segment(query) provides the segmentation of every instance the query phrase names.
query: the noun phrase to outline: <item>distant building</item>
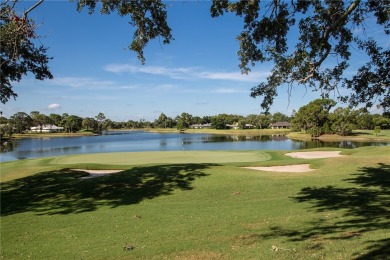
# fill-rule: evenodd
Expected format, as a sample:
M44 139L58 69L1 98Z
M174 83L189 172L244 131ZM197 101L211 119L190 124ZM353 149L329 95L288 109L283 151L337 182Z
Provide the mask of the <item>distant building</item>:
M191 127L189 128L198 129L211 128L211 124L194 124L189 126Z
M274 122L276 123L271 123L270 126L272 129L289 129L291 128L291 124L288 122Z
M228 124L227 123L226 128L231 129L240 129L240 127L238 123L232 125ZM243 127L243 129L252 129L256 127L255 125L249 124L245 124Z
M255 125L249 124L245 124L245 129L252 129L256 127Z
M64 131L64 127L59 127L55 125L46 125L42 126L42 128L38 126L32 127L30 129L31 132L40 133L40 132L45 133L49 133L62 132Z
M233 125L229 124L226 125L226 128L231 129L239 129L238 123L237 123Z

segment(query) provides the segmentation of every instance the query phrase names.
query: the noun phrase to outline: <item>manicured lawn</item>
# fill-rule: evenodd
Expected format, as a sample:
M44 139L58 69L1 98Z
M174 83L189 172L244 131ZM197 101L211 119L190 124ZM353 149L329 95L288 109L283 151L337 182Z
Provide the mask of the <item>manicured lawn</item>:
M355 130L354 132L353 130L354 136L364 137L375 138L383 138L390 139L390 130L382 130L376 135L373 130Z
M213 152L194 152L185 156L175 152L102 154L49 158L1 164L1 254L4 259L232 259L384 259L389 255L390 229L389 213L390 157L390 147L366 147L353 150L344 150L345 157L327 159L303 160L283 156L283 151ZM280 173L256 171L240 168L245 165L282 165L308 162L318 170L308 173ZM123 169L123 172L94 179L83 180L78 178L86 173L69 171L69 167L110 168ZM123 250L126 245L132 250Z
M381 130L381 131L378 135L374 134L373 130L354 130L352 134L352 135L347 136L333 135L321 135L318 139L325 141L330 141L335 140L340 141L344 140L359 141L375 141L382 142L380 141L389 142L390 140L390 130ZM308 140L312 139L310 135L311 134L306 134L303 132L292 132L286 135L291 139L304 140Z
M266 153L261 151L255 152L256 151L243 152L239 151L235 152L215 151L171 151L169 152L137 152L139 153L130 152L102 154L90 154L70 156L63 157L56 160L56 163L63 164L88 163L110 164L119 165L130 165L153 164L159 164L196 163L217 163L240 162L252 162L269 160L270 156Z
M63 132L59 133L32 133L16 134L12 135L12 138L20 139L21 138L45 138L62 137L66 137L85 136L90 136L97 135L90 131L78 131L80 132L72 133Z

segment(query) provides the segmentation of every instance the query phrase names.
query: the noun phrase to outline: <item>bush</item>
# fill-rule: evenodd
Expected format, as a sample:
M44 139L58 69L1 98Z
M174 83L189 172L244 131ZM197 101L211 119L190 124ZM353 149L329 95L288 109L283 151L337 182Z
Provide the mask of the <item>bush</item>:
M378 135L381 131L381 127L379 126L375 126L374 129L374 133L377 137Z

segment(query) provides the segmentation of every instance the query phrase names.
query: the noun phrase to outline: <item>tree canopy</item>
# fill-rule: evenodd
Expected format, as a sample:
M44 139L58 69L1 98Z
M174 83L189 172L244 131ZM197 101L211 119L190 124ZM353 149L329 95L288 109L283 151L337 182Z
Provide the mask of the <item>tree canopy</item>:
M240 67L243 73L248 73L257 62L272 62L274 66L267 80L252 88L251 97L263 97L261 107L268 110L277 94L277 89L284 84L288 84L290 88L294 85L303 85L321 91L322 97L328 98L331 93L341 88L351 89L352 95L339 95L340 100L355 105L363 103L370 108L377 98L382 107L389 108L390 104L390 51L378 45L374 38L360 38L353 33L356 28L364 29L364 22L371 16L375 16L377 24L382 25L384 34L389 35L390 31L390 1L386 0L348 1L327 0L277 1L244 1L232 2L214 0L210 11L213 17L219 16L229 12L233 13L244 18L244 25L243 30L237 38L240 43L238 54L240 61ZM368 61L358 69L356 74L349 78L343 74L349 66L349 61L352 55L351 48L356 48L366 53ZM299 34L297 39L293 39L289 33L293 29L298 30ZM296 41L293 49L289 51L289 45ZM330 65L324 61L331 61L335 65Z
M329 99L317 99L312 101L306 105L301 107L298 111L294 116L292 123L299 129L303 129L305 132L309 132L313 136L318 136L324 132L324 128L329 128L329 126L326 126L328 119L330 109L336 105L336 101Z
M13 91L12 82L18 82L29 72L33 74L37 80L49 79L53 78L48 66L48 63L51 58L46 55L47 48L42 45L37 46L34 40L39 37L35 32L36 26L33 20L28 18L28 13L42 2L41 0L20 15L15 9L16 1L11 2L5 1L0 4L0 46L1 58L0 56L1 67L0 82L1 80L0 96L0 100L4 105L11 97L15 99L18 95Z
M390 53L389 46L382 46L373 38L358 35L353 32L358 29L364 30L367 19L374 18L376 23L383 29L383 35L390 35L390 0L351 0L347 1L337 0L300 0L280 1L243 0L239 1L215 0L211 4L210 11L212 18L231 13L243 18L243 28L237 39L240 45L238 52L239 64L242 73L250 73L252 67L258 63L269 62L273 67L267 79L251 89L251 97L262 97L261 107L265 110L269 109L278 93L278 88L287 85L291 91L292 86L301 86L320 91L322 97L327 98L333 93L337 93L339 100L354 106L364 103L368 108L377 103L387 111L390 106ZM34 23L26 17L31 8L22 14L17 14L15 10L16 1L4 1L1 5L1 102L5 103L12 97L16 97L11 85L12 81L20 81L22 76L30 71L40 80L52 77L47 65L50 58L46 56L46 47L36 47L32 40L36 37ZM135 29L129 49L136 52L141 62L145 62L143 50L151 39L162 38L164 44L169 44L173 39L167 20L167 6L160 0L119 0L113 1L77 0L77 11L87 8L91 14L98 8L100 13L107 14L116 13L121 16L129 17L130 23ZM366 62L356 69L355 74L347 73L355 48L367 57ZM347 89L353 94L344 94L338 89ZM297 33L297 37L292 37L291 32ZM33 8L43 1L39 0Z

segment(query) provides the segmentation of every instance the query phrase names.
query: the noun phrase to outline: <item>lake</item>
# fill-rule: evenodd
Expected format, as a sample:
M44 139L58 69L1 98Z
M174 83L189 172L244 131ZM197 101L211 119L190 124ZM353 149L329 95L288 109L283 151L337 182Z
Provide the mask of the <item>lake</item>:
M380 146L389 145L389 143L384 142L353 142L349 141L335 142L325 142L317 140L313 141L300 141L292 140L280 135L246 136L203 134L167 133L154 133L139 131L110 131L105 134L100 136L68 137L40 138L20 139L8 144L7 146L3 146L0 155L0 161L3 162L25 159L74 154L115 152L146 151L215 150L295 150L308 148L325 147L355 148L365 146Z

